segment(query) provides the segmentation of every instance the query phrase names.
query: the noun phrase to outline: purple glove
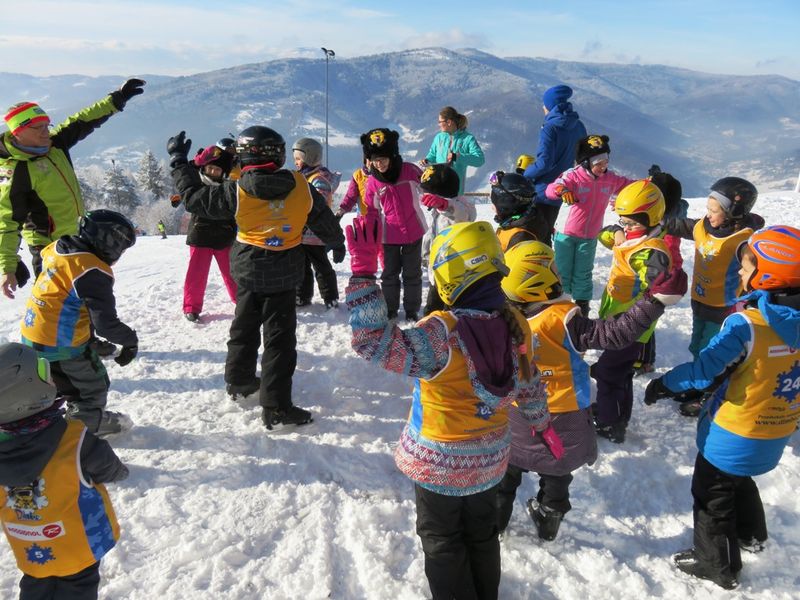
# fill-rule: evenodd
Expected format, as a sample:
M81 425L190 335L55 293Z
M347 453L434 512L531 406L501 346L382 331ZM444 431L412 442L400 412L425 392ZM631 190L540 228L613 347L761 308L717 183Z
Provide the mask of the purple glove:
M659 274L650 285L647 291L649 295L666 306L670 306L675 304L686 294L688 287L688 279L686 273L681 269L673 269L673 270Z
M421 198L421 203L425 206L429 208L434 208L443 211L447 210L449 208L449 204L448 200L437 195L429 193L425 193Z
M540 434L551 453L556 460L560 460L564 454L564 449L562 441L554 429L551 422L544 431L540 432Z
M351 256L351 270L354 277L374 277L378 267L378 255L381 248L381 222L375 218L370 218L360 215L354 219L352 224L347 226L345 231L348 250Z

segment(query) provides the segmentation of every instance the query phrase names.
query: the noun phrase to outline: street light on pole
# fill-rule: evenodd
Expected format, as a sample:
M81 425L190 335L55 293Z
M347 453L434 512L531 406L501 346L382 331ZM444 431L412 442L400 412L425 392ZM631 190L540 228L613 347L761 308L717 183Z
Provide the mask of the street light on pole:
M325 67L326 65L325 74L325 166L328 167L328 157L329 153L328 148L328 98L329 80L328 76L329 70L329 59L334 58L336 53L333 50L322 47L321 49L325 55Z

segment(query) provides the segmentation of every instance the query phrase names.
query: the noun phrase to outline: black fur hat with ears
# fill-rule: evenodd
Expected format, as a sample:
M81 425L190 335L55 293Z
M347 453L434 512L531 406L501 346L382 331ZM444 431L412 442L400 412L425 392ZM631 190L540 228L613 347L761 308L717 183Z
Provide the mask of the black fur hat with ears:
M360 140L362 147L364 157L371 159L381 157L393 158L399 155L399 135L397 131L392 130L385 128L378 128L361 135Z
M440 163L427 166L422 173L420 181L420 186L423 191L446 198L455 198L459 193L460 181L458 175L452 167L444 163Z
M602 154L610 154L609 137L606 135L590 135L580 139L576 146L575 163L582 164L595 156Z

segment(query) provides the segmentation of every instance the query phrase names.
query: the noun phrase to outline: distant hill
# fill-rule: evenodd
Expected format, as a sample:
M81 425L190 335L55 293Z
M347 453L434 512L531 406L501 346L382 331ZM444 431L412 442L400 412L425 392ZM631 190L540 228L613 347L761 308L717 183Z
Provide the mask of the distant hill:
M564 81L575 89L574 105L589 131L611 136L612 167L628 175L644 175L652 162L680 177L687 195L703 195L712 180L726 174L744 175L758 182L795 177L800 169L800 82L777 76L735 76L708 74L670 67L569 62L536 58L500 58L480 51L430 48L330 61L329 67L329 166L348 175L360 162L359 134L373 127L387 126L401 131L401 153L411 161L425 155L437 128L437 112L442 106L452 105L470 117L469 129L479 140L487 156L486 165L470 176L466 190L485 188L490 171L509 168L519 152L534 153L542 120L541 93L550 86ZM252 124L265 124L281 132L289 143L303 135L325 140L325 59L284 59L180 77L149 76L145 95L135 98L122 115L114 118L76 147L74 156L78 165L109 164L111 158L132 167L147 147L164 159L166 138L184 128L198 147ZM0 72L0 107L23 99L39 101L57 120L65 117L117 87L125 77L65 75L46 78Z

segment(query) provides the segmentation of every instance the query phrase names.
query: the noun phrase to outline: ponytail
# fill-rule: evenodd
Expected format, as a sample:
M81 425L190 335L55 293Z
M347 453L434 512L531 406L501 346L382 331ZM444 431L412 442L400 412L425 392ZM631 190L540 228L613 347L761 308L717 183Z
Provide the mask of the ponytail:
M523 317L519 311L506 302L500 310L500 315L508 325L513 344L517 352L519 370L521 377L524 381L530 381L532 377L531 364L531 357L528 356L528 347L526 337L526 333L523 329L520 321Z
M455 122L457 130L465 130L468 125L468 118L464 115L460 114L453 106L446 106L439 111L439 116L445 119L451 120Z

